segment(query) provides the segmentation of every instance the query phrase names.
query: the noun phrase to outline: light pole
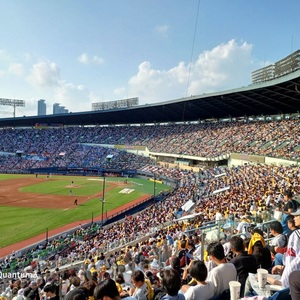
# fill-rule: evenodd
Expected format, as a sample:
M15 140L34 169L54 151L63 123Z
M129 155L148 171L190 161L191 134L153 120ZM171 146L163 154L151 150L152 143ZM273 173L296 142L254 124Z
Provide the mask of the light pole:
M101 227L103 227L103 219L104 207L105 199L104 201L105 197L104 199L105 193L105 177L103 173L103 185L102 198L100 195L100 202L102 202L102 212L101 223Z
M154 172L154 189L153 193L154 195L153 200L155 206L156 189L156 176Z
M103 227L103 219L104 207L104 203L105 203L104 199L101 200L102 204L102 218L101 216L102 220L101 223L101 227Z

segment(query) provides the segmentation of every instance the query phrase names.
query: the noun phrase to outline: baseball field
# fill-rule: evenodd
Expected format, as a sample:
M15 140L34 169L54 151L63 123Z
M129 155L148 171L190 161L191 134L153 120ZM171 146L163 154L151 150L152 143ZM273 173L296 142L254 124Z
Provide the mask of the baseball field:
M45 232L52 229L57 228L76 221L88 222L102 214L102 203L99 198L103 196L103 177L53 176L49 177L41 175L37 177L34 175L12 175L0 174L0 248L8 246ZM153 181L135 178L128 178L127 183L124 182L124 178L106 177L105 183L104 196L105 201L103 211L109 215L109 212L117 210L120 206L129 205L133 202L137 202L153 195L154 187ZM156 193L171 189L166 185L156 183ZM77 205L73 204L77 198Z

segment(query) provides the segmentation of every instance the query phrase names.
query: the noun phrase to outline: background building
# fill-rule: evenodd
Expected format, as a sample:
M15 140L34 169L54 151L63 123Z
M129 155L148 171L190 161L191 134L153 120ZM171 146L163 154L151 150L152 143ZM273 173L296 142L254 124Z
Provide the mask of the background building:
M41 99L38 101L38 116L46 115L46 105L45 100Z
M53 114L66 114L68 113L68 109L65 108L65 106L61 106L59 103L55 103L54 105L53 103Z

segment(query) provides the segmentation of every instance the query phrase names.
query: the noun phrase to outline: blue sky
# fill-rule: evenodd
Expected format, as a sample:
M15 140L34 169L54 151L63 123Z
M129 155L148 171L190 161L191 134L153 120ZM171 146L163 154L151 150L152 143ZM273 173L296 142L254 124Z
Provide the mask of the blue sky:
M52 104L58 102L73 112L91 110L91 103L135 97L139 97L140 104L153 103L249 85L251 81L251 71L277 61L300 48L300 1L256 0L200 0L200 6L193 53L192 49L198 4L198 0L91 0L87 1L71 0L2 0L0 4L0 98L13 98L26 100L26 107L17 109L16 116L37 115L37 99L46 99L47 114L52 114ZM2 111L12 113L12 107L0 106L0 117L10 117Z

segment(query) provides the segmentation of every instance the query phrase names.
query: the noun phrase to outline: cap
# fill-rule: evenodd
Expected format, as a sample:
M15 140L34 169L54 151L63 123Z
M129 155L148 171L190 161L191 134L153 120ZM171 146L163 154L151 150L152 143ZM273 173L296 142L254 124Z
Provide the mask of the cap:
M296 216L300 215L300 209L299 209L295 212L291 213L291 215Z
M152 259L154 260L150 263L150 268L153 269L159 269L159 267L158 263L156 259Z

